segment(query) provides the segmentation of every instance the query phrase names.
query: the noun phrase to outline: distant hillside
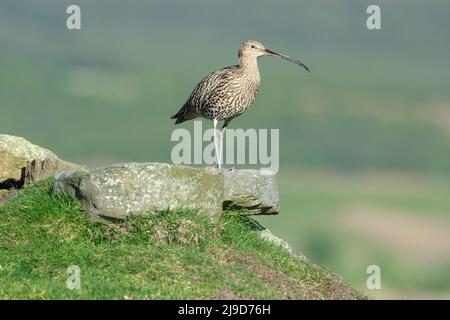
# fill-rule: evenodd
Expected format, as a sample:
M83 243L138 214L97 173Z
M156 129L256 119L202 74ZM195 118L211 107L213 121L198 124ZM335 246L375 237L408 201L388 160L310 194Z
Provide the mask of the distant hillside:
M218 68L237 63L237 48L244 39L255 38L270 48L302 59L313 70L310 75L290 64L271 58L260 59L261 89L255 103L249 111L231 123L231 128L279 128L282 166L328 168L343 170L396 170L450 173L450 146L448 136L450 74L447 69L450 46L448 39L450 1L431 1L427 5L415 0L377 1L382 11L382 31L368 31L365 24L367 6L372 2L355 0L337 1L325 0L307 1L285 0L276 2L253 0L244 3L222 2L202 0L186 1L129 1L126 7L122 1L77 1L82 11L82 30L69 32L65 26L67 1L48 1L4 0L0 2L0 41L2 48L0 83L0 126L2 133L23 136L55 151L62 157L79 163L100 164L135 161L169 162L171 149L170 134L175 127L168 118L177 111L201 77ZM192 130L191 122L182 125Z

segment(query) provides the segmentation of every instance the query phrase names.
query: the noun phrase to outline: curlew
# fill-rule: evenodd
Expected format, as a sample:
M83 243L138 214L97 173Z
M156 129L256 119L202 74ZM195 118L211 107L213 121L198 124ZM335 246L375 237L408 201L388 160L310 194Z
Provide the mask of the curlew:
M202 117L213 121L214 130L214 134L213 138L215 150L217 167L221 168L222 158L221 141L225 130L230 121L238 116L248 109L255 99L260 85L260 75L257 62L258 57L267 56L277 57L289 61L298 65L310 72L309 68L299 60L267 49L259 41L249 40L241 44L238 52L239 64L220 69L210 74L201 80L194 89L190 96L181 108L171 119L176 119L175 125L198 117ZM225 121L220 132L217 126L219 121Z

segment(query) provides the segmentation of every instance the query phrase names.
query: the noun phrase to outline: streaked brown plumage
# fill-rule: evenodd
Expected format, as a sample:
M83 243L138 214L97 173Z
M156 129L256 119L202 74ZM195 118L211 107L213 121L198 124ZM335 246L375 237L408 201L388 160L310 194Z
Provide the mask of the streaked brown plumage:
M201 80L194 89L190 96L181 108L171 119L176 119L175 125L198 117L203 117L214 121L214 126L215 130L218 121L224 121L223 128L226 128L230 121L244 112L254 101L259 88L260 80L260 75L257 63L257 59L262 56L274 56L297 64L309 71L309 69L300 61L267 49L259 41L249 40L242 43L239 50L239 65L222 68L210 74Z

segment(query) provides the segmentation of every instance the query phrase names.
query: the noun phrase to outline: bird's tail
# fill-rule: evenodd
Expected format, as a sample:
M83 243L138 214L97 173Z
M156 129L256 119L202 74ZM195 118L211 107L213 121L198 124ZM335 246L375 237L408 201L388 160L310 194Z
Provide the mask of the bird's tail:
M191 111L189 107L188 109L186 106L184 106L175 114L170 117L172 119L176 119L175 124L178 124L186 121L192 119L196 118L198 115L194 112Z
M183 118L182 113L181 111L175 114L170 117L171 119L175 119L175 121L176 119L175 124L183 123L181 122L187 121Z

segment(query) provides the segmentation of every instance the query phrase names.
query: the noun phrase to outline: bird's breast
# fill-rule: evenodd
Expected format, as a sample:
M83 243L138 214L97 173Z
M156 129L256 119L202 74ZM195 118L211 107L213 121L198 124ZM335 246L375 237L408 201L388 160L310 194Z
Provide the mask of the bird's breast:
M258 70L248 70L237 68L218 74L215 78L208 81L209 86L202 86L203 93L199 102L199 112L206 118L223 120L235 117L245 111L254 101L259 90L260 79Z

